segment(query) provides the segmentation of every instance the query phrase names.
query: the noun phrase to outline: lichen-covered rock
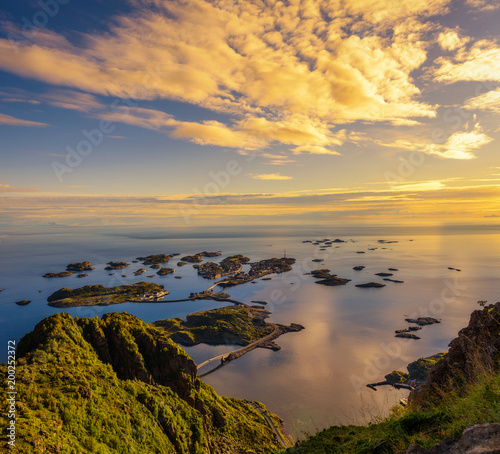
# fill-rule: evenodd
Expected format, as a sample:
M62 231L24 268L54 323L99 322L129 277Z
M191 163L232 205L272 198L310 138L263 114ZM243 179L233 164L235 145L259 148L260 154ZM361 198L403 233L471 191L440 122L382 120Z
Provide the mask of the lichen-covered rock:
M466 428L461 438L458 440L448 437L431 449L425 449L415 444L410 446L407 450L405 454L496 454L500 453L500 424L495 423L485 424L472 425Z

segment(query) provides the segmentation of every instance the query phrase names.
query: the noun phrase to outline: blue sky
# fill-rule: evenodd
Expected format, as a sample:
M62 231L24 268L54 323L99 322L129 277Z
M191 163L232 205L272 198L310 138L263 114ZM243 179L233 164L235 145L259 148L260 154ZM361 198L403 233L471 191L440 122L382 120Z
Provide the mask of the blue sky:
M128 1L8 1L0 17L0 209L2 226L128 224L151 222L184 225L311 222L426 223L457 222L492 223L499 214L500 48L498 43L500 7L482 0L405 0L378 2L373 0L258 2L132 0Z

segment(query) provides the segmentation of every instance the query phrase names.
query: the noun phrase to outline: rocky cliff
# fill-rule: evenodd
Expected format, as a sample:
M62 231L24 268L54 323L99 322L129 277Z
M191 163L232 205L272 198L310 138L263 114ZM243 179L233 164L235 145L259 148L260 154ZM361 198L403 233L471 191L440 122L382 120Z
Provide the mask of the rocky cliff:
M64 313L59 313L44 320L19 342L17 353L16 383L17 389L17 435L15 452L30 453L48 452L53 453L131 453L232 454L269 453L279 449L275 436L264 418L249 405L237 400L220 397L197 377L195 364L184 351L164 335L161 331L131 315L114 313L105 315L102 319L74 318ZM2 426L2 447L9 448L4 437L5 430ZM2 365L2 374L7 369Z
M449 353L431 369L424 386L420 389L410 394L409 401L422 404L437 399L444 393L461 389L466 385L473 383L485 375L498 372L500 368L500 301L483 309L474 311L471 315L468 326L459 331L458 336L449 343Z

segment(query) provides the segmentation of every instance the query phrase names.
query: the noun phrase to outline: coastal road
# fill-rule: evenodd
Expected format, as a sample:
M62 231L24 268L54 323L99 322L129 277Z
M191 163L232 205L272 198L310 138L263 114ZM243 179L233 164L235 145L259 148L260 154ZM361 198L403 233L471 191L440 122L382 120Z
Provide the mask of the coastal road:
M286 449L292 446L291 442L288 438L283 436L280 430L268 415L261 407L257 402L249 401L245 399L244 402L250 405L264 417L276 436L281 445Z
M225 359L231 356L231 360L242 356L252 350L266 343L275 339L281 335L282 331L280 327L274 324L269 324L274 327L273 332L260 339L257 340L241 348L231 352L225 353L209 359L203 362L197 366L197 370L210 363L214 361L221 360Z

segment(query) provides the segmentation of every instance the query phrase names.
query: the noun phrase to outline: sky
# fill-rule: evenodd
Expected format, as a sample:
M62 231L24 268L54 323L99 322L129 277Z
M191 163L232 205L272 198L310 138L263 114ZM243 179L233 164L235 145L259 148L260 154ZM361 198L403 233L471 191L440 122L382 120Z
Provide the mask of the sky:
M442 223L495 224L500 216L500 3L484 0L292 0L286 1L166 0L6 0L0 13L0 227L67 225L181 225L326 224L344 223L429 225Z

